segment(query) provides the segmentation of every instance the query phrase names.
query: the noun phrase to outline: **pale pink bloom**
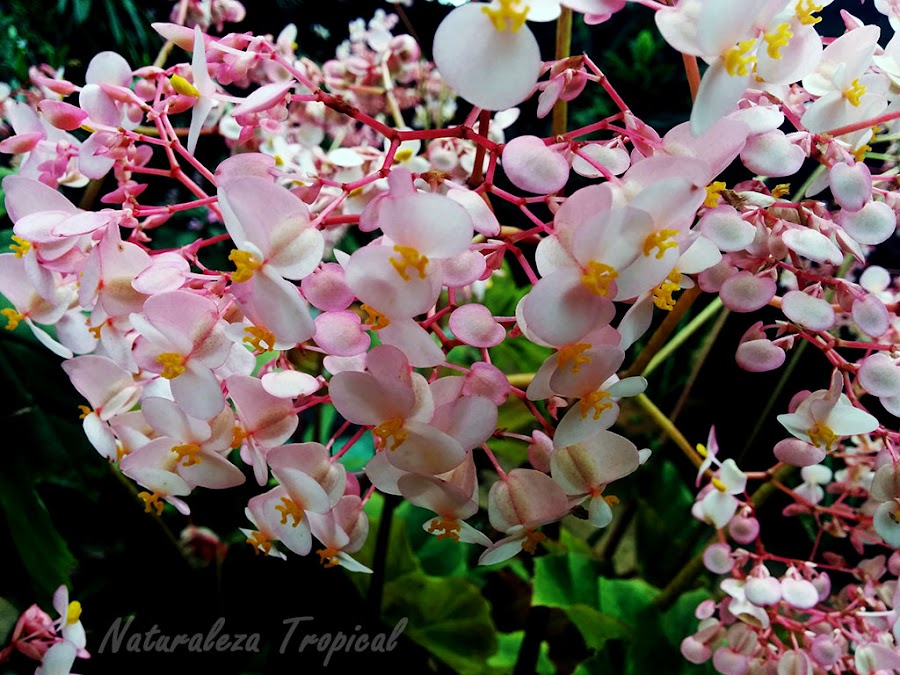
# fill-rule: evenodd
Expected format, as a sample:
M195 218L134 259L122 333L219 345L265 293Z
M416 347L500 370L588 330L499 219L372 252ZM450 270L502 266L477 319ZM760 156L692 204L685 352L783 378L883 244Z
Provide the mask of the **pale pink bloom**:
M328 509L334 507L345 493L346 483L346 470L341 463L331 458L326 448L317 442L282 445L271 449L266 456L266 461L275 476L281 484L285 485L292 494L307 495L307 499L318 504L323 502L322 495ZM324 509L315 512L324 513Z
M398 492L411 503L434 512L437 516L426 521L422 526L425 530L441 539L447 538L462 542L479 544L486 547L491 545L491 541L481 532L464 521L478 511L477 491L478 492L476 471L471 452L467 452L466 458L460 465L449 472L438 476L427 476L419 474L405 473L397 479Z
M140 335L134 346L134 357L139 366L170 381L172 395L178 405L188 414L199 419L209 419L219 414L226 403L219 382L212 370L225 363L232 345L225 334L216 304L205 297L186 291L173 291L152 296L144 303L143 314L131 314L131 322Z
M475 2L469 3L455 9L446 16L435 33L433 49L434 59L443 80L464 99L481 108L492 110L504 110L520 103L531 95L539 77L542 64L539 46L533 34L524 22L529 15L529 5L519 0L497 0L491 4Z
M235 433L241 443L241 458L248 464L252 465L257 483L265 486L268 473L266 458L269 449L280 445L289 439L298 426L299 421L291 400L274 396L266 391L259 379L245 375L233 375L226 380L228 394L235 406L241 429Z
M832 375L830 388L826 390L819 390L807 396L792 413L779 415L778 420L790 433L800 440L808 442L826 451L834 449L840 437L868 433L878 428L878 420L869 413L854 406L846 395L842 393L843 379L841 372L836 370Z
M106 228L97 245L92 249L84 266L78 294L79 304L84 308L100 305L107 315L112 318L125 317L141 311L147 299L147 295L136 290L132 284L134 278L151 265L151 257L146 251L136 244L122 240L118 226L114 225Z
M661 9L654 14L657 26L668 43L683 53L702 57L711 63L703 76L691 116L692 131L697 135L702 134L718 119L732 110L751 82L758 43L755 37L754 24L769 3L768 0L753 0L736 6L714 0L685 0L674 7Z
M632 207L610 208L611 198L607 193L605 198L598 190L597 210L593 216L573 213L573 225L557 226L557 240L555 244L546 244L544 251L539 253L538 264L543 276L521 302L522 314L528 331L547 343L558 345L573 344L589 333L608 324L615 314L612 301L618 297L617 279L622 271L640 256L645 239L653 229L653 221L648 213ZM561 208L554 221L563 225L561 218L570 214Z
M582 442L554 450L550 456L551 476L564 488L566 494L579 500L586 497L590 499L588 510L590 522L597 527L606 527L613 519L611 504L618 500L603 496L603 492L610 483L634 472L640 464L637 447L629 440L613 432L601 431Z
M83 426L86 436L101 455L112 461L117 460L117 449L115 437L107 424L113 417L131 409L137 401L141 392L140 386L134 381L132 374L107 357L90 355L78 357L65 361L62 365L73 385L88 401L91 407L83 416Z
M338 412L351 423L372 426L377 445L393 465L404 471L433 475L451 470L463 461L465 453L458 440L429 424L435 412L433 397L425 379L412 371L405 355L393 346L382 345L371 350L366 357L366 372L343 371L333 376L329 384L329 393Z
M873 500L881 502L873 517L873 525L875 530L888 546L896 548L900 547L900 464L889 462L877 469L873 478L870 492Z
M116 95L115 88L129 89L132 81L132 69L125 59L117 53L108 51L99 53L91 59L85 77L86 83L79 95L79 106L87 112L92 122L112 127L123 127L132 129L139 124L143 116L143 111L136 105L123 102L120 96Z
M70 286L57 285L53 279L53 294L50 300L43 297L30 282L25 261L12 253L0 254L0 292L14 307L2 310L2 314L7 320L6 330L14 330L23 321L41 343L56 354L65 358L70 358L74 355L71 350L53 338L37 324L50 325L56 324L66 312L74 299L73 290Z
M488 495L488 511L491 524L495 529L508 535L487 548L479 558L479 565L495 564L511 558L523 549L533 553L537 545L545 536L535 530L542 525L558 520L570 510L569 501L562 487L549 476L536 470L520 468L512 470L493 484Z
M429 386L433 401L434 411L429 424L453 438L467 451L479 446L490 438L496 429L498 416L497 404L478 392L466 391L471 388L471 380L469 376L465 378L445 377L434 381Z
M884 89L882 76L867 75L881 31L877 26L871 25L847 32L826 47L815 70L802 79L805 90L818 98L808 106L800 121L810 131L816 133L842 126L877 115L886 107L887 102L880 90Z
M307 515L312 533L325 547L317 552L324 567L339 565L352 572L372 573L371 569L360 563L349 555L360 550L366 541L369 529L369 521L363 509L360 496L348 494L342 497L332 509L324 514L309 511Z
M156 433L175 439L182 445L196 445L204 451L227 454L233 446L235 417L231 409L227 406L216 416L208 420L201 420L189 416L172 400L155 396L145 396L141 402L141 411L146 421Z
M247 176L229 181L219 187L219 201L226 227L237 248L229 254L237 269L231 274L232 292L242 310L254 324L272 332L277 338L276 350L291 347L312 337L315 328L305 301L297 288L286 279L299 280L311 274L318 266L324 250L324 240L321 233L309 225L309 210L301 200L286 189L265 178Z
M264 494L251 498L244 513L257 530L240 529L248 537L247 542L253 546L256 551L272 556L286 559L285 555L272 545L275 540L280 541L291 551L303 557L310 552L312 545L312 537L308 520L302 507L294 502L292 497L285 486L279 485Z

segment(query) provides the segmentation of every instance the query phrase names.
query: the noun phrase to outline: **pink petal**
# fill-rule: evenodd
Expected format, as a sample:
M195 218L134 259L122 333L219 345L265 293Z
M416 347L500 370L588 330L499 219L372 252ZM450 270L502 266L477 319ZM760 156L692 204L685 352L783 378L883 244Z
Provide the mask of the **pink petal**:
M564 187L568 179L569 171L569 164L562 155L550 149L537 136L519 136L505 145L502 154L503 169L510 181L520 189L539 194L557 193Z
M782 298L782 310L788 319L812 331L826 331L833 327L835 320L835 313L830 303L822 298L814 297L801 291L789 291Z
M361 320L357 314L348 310L322 312L315 320L316 331L313 337L316 342L326 353L341 356L353 356L364 352L368 349L370 342L369 335L361 328Z
M889 239L897 229L897 216L893 209L884 202L880 201L868 201L861 209L853 213L841 212L838 218L838 222L848 235L860 243L870 245L877 245Z
M496 31L489 17L482 11L483 3L472 3L456 8L443 19L434 36L433 57L443 80L447 85L472 104L488 110L504 110L519 104L531 95L540 73L542 63L539 46L534 36L526 26L515 32L510 30Z
M557 520L569 511L568 501L562 488L549 476L535 469L514 469L508 473L505 480L497 480L492 486L488 496L490 522L493 527L502 532L507 532L517 526L532 528Z
M465 343L480 348L486 348L495 346L501 343L506 337L506 330L495 321L489 309L483 305L474 303L460 306L451 315L449 321L451 330L456 337Z
M867 335L874 338L878 338L888 330L890 324L888 311L882 301L876 295L870 294L865 297L854 301L852 307L852 316L858 327Z
M864 162L858 162L852 165L842 162L832 166L829 171L830 188L835 199L844 210L851 211L859 211L871 197L872 184L870 171Z
M737 274L728 278L722 285L720 292L720 296L726 307L733 311L740 312L752 312L764 307L775 295L777 288L775 281L768 277L757 277L747 271L742 271Z
M736 363L744 370L751 372L767 372L781 367L786 359L785 351L766 339L748 340L739 345L736 354Z

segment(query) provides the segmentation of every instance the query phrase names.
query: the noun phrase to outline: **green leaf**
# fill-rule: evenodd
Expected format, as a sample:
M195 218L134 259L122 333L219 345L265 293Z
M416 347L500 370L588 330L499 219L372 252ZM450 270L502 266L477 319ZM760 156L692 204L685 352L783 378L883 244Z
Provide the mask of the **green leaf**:
M532 600L533 605L565 608L577 604L582 604L593 607L597 607L598 580L600 572L600 563L588 557L569 553L565 555L544 556L535 559L534 584Z
M663 632L671 645L676 648L680 648L680 645L684 638L694 633L699 622L694 613L698 605L702 602L713 597L711 592L705 588L699 588L685 592L679 596L673 605L662 617L661 626Z
M568 617L581 633L587 647L599 650L603 648L608 640L619 639L628 637L630 631L629 627L614 617L600 612L594 608L579 604L564 609Z
M511 633L497 633L498 649L488 661L488 666L494 668L498 674L503 673L512 673L518 657L524 637L524 630ZM544 641L540 646L538 661L536 665L536 674L541 675L550 675L557 671L549 657L549 645Z
M44 504L34 489L32 477L21 452L6 453L3 470L0 474L0 509L8 527L10 536L22 563L40 594L51 596L58 586L67 582L75 561L66 544L55 528Z
M604 613L612 615L634 628L643 627L641 621L643 613L650 608L655 597L659 594L659 590L640 578L626 579L614 579L598 578L599 607Z
M617 617L600 611L597 602L598 598L601 564L590 557L570 552L564 555L545 556L535 559L535 565L532 604L538 606L561 607L581 633L588 648L602 649L607 640L629 637L630 628Z
M14 605L4 598L0 597L0 645L6 644L17 622L20 612Z
M395 619L408 618L407 635L461 675L484 673L484 663L495 653L498 645L495 628L490 616L490 607L475 585L461 577L437 578L414 572L385 584L383 610L386 615Z

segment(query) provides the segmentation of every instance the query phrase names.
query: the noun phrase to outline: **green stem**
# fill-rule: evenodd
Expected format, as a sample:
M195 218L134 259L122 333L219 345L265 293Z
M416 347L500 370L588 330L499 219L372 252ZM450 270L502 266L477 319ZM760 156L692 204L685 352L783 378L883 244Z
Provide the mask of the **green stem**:
M695 317L655 354L642 373L646 378L651 373L660 365L677 349L722 308L723 304L720 298L716 297Z
M573 13L571 9L563 6L557 24L555 55L556 61L566 58L570 55L571 47L571 39L573 20ZM558 99L553 108L552 125L552 134L561 135L567 131L568 119L567 101Z
M694 359L691 372L680 396L675 406L670 414L670 420L674 423L677 418L680 414L688 399L701 370L730 314L729 310L725 309L721 313L710 331L705 338L701 348Z

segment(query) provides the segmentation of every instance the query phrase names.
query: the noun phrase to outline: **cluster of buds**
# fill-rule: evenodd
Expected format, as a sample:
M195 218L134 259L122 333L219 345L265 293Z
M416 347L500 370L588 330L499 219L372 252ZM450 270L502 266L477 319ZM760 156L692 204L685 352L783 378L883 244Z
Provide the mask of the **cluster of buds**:
M675 306L706 292L733 312L780 311L773 323L754 323L736 348L736 362L752 373L778 370L802 341L821 352L823 390L798 393L778 420L791 436L775 446L772 468L744 473L733 459L718 460L714 433L699 450L702 488L692 513L719 530L720 540L705 556L728 598L698 608L701 630L684 644L685 656L737 675L776 663L780 673L853 665L862 673L893 668L900 655L896 630L896 555L886 564L884 550L900 545L900 434L882 421L900 414L897 290L887 269L865 265L869 252L895 235L899 205L895 170L878 164L871 148L895 132L900 71L897 37L879 47L880 30L843 11L845 34L828 40L817 33L820 7L807 0L754 0L734 9L712 0L683 0L673 7L646 0L665 39L683 54L708 60L690 120L661 135L635 116L589 56L544 63L525 20L547 20L573 8L595 24L624 7L624 0L527 4L519 0L468 3L449 13L434 37L435 65L423 62L413 37L391 35L397 18L384 14L351 25L351 39L321 68L295 56L291 26L276 40L244 33L215 38L180 24L157 24L158 33L192 53L192 63L136 69L112 52L95 56L80 87L56 73L35 70L31 92L3 106L13 132L0 149L15 156L20 171L2 182L15 235L11 253L0 254L0 291L14 307L2 311L11 330L22 322L54 353L89 406L82 406L85 432L100 454L141 486L146 511L161 514L167 503L186 515L192 490L235 488L251 473L263 491L247 503L246 539L259 553L308 555L316 539L322 564L369 572L354 556L369 535L365 504L378 492L395 495L434 513L422 526L434 535L483 548L478 562L489 565L537 547L546 526L587 502L590 523L602 528L614 518L611 484L637 470L650 454L614 431L623 397L642 397L648 383L641 372L622 371L628 349ZM747 485L749 479L769 481L796 502L788 514L814 516L823 536L849 536L863 560L824 563L860 580L834 595L819 562L789 560L765 551ZM609 95L619 112L585 127L542 138L522 134L505 141L514 106L541 90L540 113L589 89ZM199 209L227 231L172 250L154 247L155 232L177 213ZM518 340L542 347L547 357L534 374L505 373L492 363L491 350ZM492 312L489 285L515 265L529 286L510 316ZM96 211L79 209L55 188L111 176L116 184ZM323 406L333 406L342 418L326 443L294 441L300 425ZM530 435L498 428L498 408L512 399L535 418ZM490 447L495 437L528 443L529 466L503 465ZM147 182L167 180L189 198L164 205L143 202ZM217 131L235 154L210 168L194 155ZM459 125L445 124L453 109L442 81L477 108ZM375 446L362 471L349 471L341 459L365 437ZM775 476L786 465L802 467L803 484L791 489ZM737 161L750 173L730 188L718 178ZM482 507L481 485L494 538L469 523ZM218 269L209 247L230 241L229 269ZM520 215L515 224L500 223L499 205ZM240 98L224 91L229 84L256 87ZM345 251L343 232L355 226L353 251ZM574 172L590 184L567 193ZM792 191L788 181L803 171L810 179ZM887 413L880 417L866 409L874 397ZM768 574L773 562L786 567L779 581ZM187 129L175 124L190 109Z

